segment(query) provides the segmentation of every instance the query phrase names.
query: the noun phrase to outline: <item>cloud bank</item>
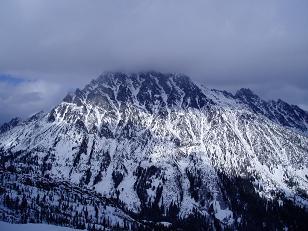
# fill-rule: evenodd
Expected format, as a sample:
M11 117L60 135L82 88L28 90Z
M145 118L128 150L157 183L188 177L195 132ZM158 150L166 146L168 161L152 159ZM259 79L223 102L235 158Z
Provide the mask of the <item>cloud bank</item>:
M265 98L281 98L291 103L301 105L308 110L308 13L308 0L261 0L257 1L241 0L230 1L220 0L132 0L128 1L118 0L109 1L59 0L26 0L2 0L0 4L0 74L21 77L25 82L16 85L0 79L0 108L7 107L0 113L12 115L24 116L40 108L48 109L62 98L66 91L83 85L104 71L120 70L137 71L149 69L166 72L182 72L210 87L232 90L247 86Z

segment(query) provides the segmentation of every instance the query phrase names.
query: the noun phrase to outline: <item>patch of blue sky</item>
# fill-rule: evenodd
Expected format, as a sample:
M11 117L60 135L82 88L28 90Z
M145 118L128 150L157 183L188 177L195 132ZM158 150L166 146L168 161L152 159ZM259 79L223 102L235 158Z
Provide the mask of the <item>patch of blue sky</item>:
M4 82L11 85L18 85L22 83L27 82L28 80L21 78L22 77L6 74L0 73L0 82Z

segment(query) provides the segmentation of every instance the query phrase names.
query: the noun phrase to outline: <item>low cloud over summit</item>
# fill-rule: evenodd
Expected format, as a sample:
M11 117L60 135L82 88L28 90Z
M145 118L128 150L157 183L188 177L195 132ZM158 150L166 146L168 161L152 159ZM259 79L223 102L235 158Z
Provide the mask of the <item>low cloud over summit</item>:
M308 18L307 14L308 2L304 0L286 1L287 0L235 1L208 0L184 1L169 0L165 1L136 0L128 1L71 1L5 0L0 2L0 107L6 109L0 113L0 120L6 120L13 115L26 116L42 109L46 110L53 106L70 90L81 87L104 71L125 70L131 71L154 70L165 72L182 72L210 87L231 90L248 87L267 99L275 99L279 98L307 109L308 87ZM21 81L14 82L14 78Z

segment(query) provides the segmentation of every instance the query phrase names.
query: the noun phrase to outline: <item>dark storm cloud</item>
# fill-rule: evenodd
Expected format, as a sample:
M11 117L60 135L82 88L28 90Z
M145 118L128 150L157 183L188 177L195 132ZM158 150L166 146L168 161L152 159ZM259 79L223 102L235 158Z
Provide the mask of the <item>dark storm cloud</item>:
M23 84L23 87L38 92L41 97L36 104L28 107L33 110L47 109L58 101L67 90L81 86L105 70L124 70L135 71L149 69L155 69L159 71L182 72L210 87L233 90L242 87L249 87L266 98L279 98L308 108L308 77L308 0L261 0L257 1L241 0L198 0L194 1L174 0L83 1L79 0L69 1L51 0L47 1L33 0L1 0L0 5L0 73L20 76L30 81ZM8 108L6 112L24 115L30 111L24 112L19 109L18 104L20 93L16 86L6 83L12 89L6 97L6 101L0 101L0 107L15 102L15 108ZM43 87L47 85L53 86L53 93ZM33 89L34 84L42 89Z

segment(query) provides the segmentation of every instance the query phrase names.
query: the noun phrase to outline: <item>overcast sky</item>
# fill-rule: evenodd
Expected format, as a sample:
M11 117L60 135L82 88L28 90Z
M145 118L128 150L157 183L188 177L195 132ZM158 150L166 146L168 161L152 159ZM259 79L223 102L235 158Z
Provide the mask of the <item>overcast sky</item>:
M113 0L109 1L97 0L0 0L0 123L14 116L26 116L41 110L48 110L59 102L67 92L82 86L104 71L122 70L137 71L149 69L165 72L182 72L212 88L224 89L234 91L242 87L248 87L266 99L282 99L290 103L299 105L308 111L308 0L157 0Z

